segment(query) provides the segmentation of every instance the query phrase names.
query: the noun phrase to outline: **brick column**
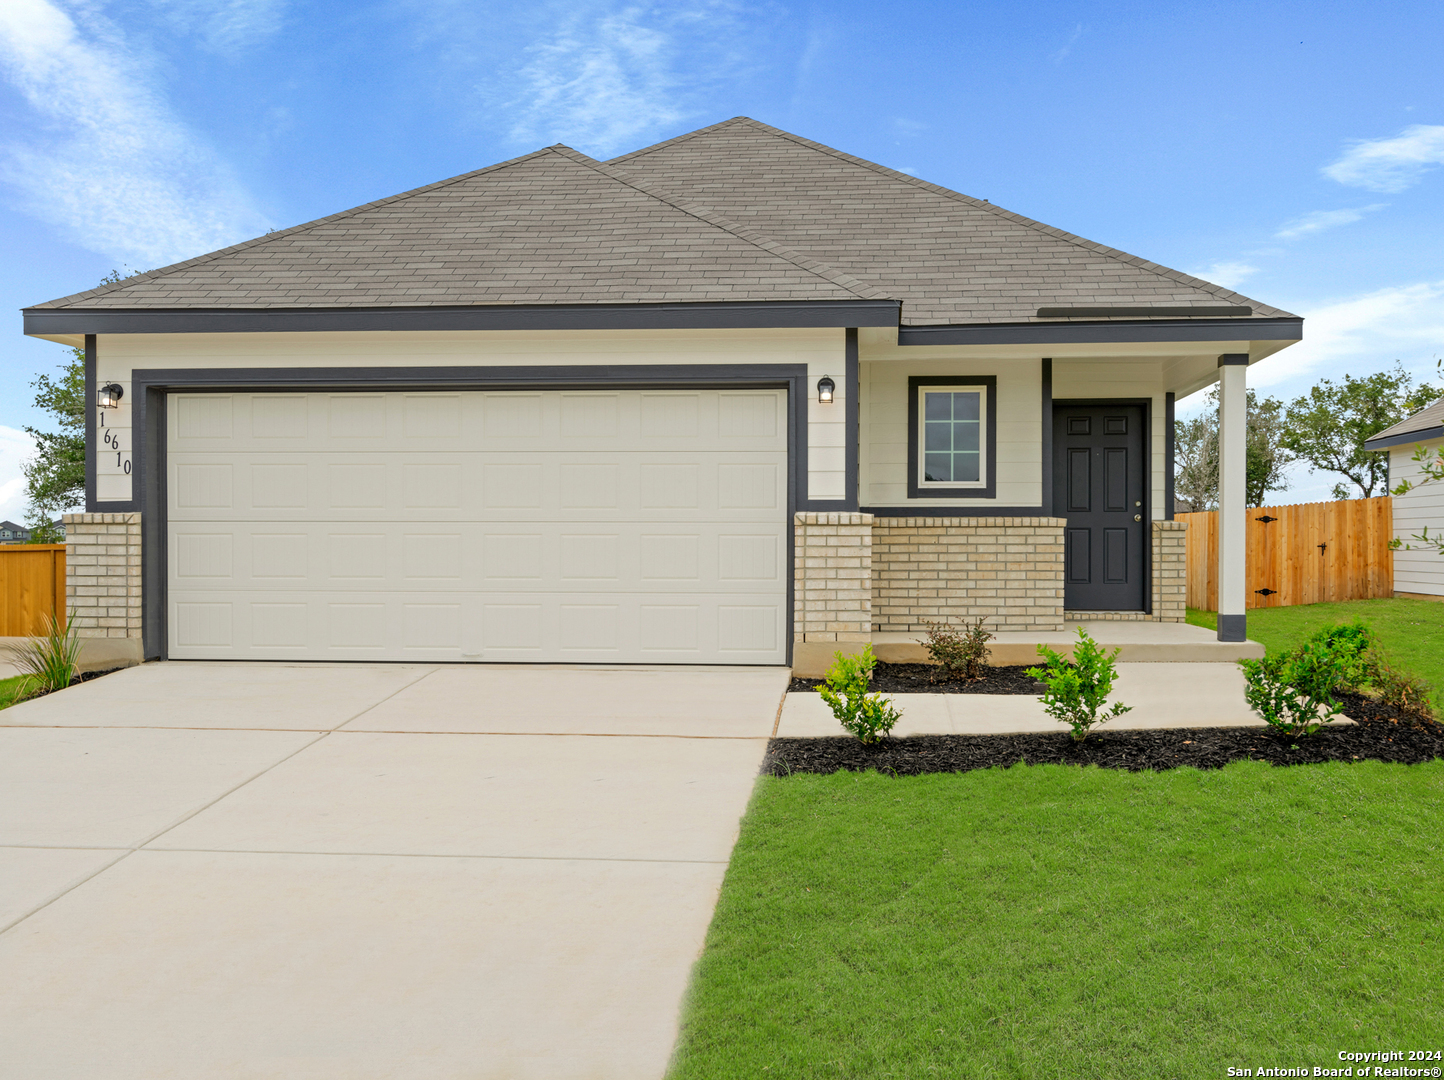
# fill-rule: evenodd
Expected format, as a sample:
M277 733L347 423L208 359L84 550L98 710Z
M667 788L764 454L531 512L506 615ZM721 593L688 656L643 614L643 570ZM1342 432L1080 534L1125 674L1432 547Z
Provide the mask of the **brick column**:
M79 513L63 515L66 533L67 611L74 615L76 629L85 641L79 666L83 670L97 670L137 663L142 659L142 616L141 513Z
M793 669L797 674L819 675L831 664L834 651L857 654L872 637L872 514L838 512L800 512L794 518L794 630Z
M1152 615L1153 621L1172 622L1184 622L1186 617L1187 583L1186 546L1187 522L1171 521L1154 521L1152 525Z

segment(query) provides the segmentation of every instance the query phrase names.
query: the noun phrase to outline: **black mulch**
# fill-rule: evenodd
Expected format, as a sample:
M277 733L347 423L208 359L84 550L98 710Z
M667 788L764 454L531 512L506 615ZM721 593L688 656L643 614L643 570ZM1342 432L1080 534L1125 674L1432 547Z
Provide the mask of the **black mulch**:
M935 665L918 663L898 664L879 661L875 666L870 684L870 690L891 693L1040 694L1043 688L1025 673L1029 665L987 667L984 678L974 681L941 679L941 668ZM788 690L794 692L812 690L825 683L824 679L792 678Z
M762 771L773 776L873 769L897 776L966 771L1019 764L1078 764L1135 771L1168 769L1186 765L1204 769L1220 768L1234 760L1259 760L1275 765L1298 765L1337 761L1376 760L1414 765L1444 756L1444 724L1405 717L1364 697L1341 695L1343 710L1357 724L1326 728L1304 738L1289 739L1262 728L1223 728L1108 731L1105 727L1078 744L1060 724L1060 733L1007 735L943 735L890 738L871 748L849 736L814 738L779 738L771 740Z

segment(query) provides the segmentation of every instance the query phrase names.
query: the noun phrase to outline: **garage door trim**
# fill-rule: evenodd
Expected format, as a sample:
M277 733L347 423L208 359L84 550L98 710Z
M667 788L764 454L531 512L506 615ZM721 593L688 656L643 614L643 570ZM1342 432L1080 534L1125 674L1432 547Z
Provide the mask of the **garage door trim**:
M168 393L325 391L330 393L387 391L624 389L629 390L704 389L787 389L787 522L800 510L837 510L836 501L815 503L806 498L807 472L806 426L808 373L806 365L753 365L605 365L458 367L139 369L132 371L133 419L138 452L134 454L133 490L139 495L128 504L107 504L104 512L142 512L143 606L143 646L146 659L162 659L168 654L167 446L167 397ZM788 626L795 622L793 529L786 529ZM792 663L792 633L785 634L786 663Z

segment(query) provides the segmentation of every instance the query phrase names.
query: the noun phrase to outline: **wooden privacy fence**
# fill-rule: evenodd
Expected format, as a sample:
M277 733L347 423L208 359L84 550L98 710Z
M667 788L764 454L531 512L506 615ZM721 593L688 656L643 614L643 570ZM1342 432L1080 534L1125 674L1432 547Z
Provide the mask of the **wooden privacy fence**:
M1247 608L1301 605L1321 602L1393 596L1393 559L1388 544L1392 536L1392 497L1385 497L1247 509L1246 530ZM1217 611L1217 575L1218 541L1217 512L1177 514L1177 520L1188 522L1187 540L1188 606Z
M66 545L13 544L0 546L0 637L34 636L44 634L48 627L48 617L53 615L62 621L65 617L66 581Z

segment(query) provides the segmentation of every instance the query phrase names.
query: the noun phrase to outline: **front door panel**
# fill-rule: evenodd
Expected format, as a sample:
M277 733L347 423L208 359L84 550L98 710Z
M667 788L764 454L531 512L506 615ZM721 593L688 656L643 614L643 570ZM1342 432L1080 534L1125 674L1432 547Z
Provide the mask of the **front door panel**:
M1148 521L1145 493L1147 474L1143 407L1089 402L1074 407L1061 403L1054 406L1054 513L1068 520L1065 532L1065 608L1069 610L1143 610L1145 597L1145 531Z

